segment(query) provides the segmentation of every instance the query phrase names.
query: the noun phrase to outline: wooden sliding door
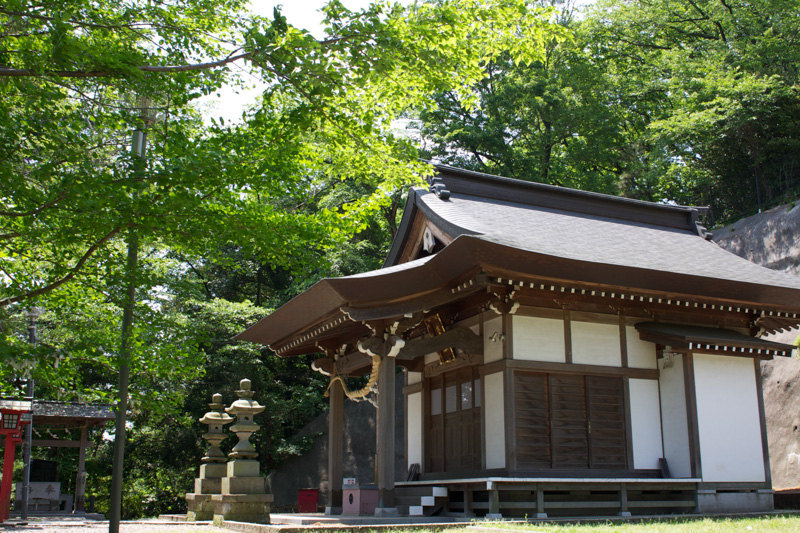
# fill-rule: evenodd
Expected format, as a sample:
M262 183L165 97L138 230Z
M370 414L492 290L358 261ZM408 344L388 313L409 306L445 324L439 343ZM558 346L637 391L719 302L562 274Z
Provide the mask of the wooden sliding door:
M524 470L556 469L563 470L607 469L626 469L626 445L623 379L615 377L517 372L514 378L516 445L517 468Z

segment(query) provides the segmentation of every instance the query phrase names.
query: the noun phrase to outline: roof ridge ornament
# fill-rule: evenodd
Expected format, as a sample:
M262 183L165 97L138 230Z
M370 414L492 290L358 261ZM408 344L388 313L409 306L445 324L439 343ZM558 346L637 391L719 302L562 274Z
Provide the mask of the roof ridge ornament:
M691 221L694 225L694 229L699 236L709 241L713 240L713 233L709 232L705 226L703 226L699 219L699 212L696 208L691 211Z
M442 178L438 176L429 178L429 190L442 200L448 200L450 197L450 192L446 187Z

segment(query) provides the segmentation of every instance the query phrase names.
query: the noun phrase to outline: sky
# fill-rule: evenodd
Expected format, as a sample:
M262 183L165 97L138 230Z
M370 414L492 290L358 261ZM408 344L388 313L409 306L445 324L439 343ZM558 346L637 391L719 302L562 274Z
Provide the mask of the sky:
M200 99L198 105L208 123L212 117L223 117L226 123L240 121L242 112L247 106L252 105L266 86L253 77L248 79L254 87L242 88L225 87L218 93ZM273 10L276 5L282 6L281 12L292 26L309 31L313 35L318 38L325 37L321 23L323 15L320 10L327 0L251 0L251 7L253 12L262 16L272 18ZM340 0L345 7L354 11L366 8L371 4L373 0ZM590 4L595 0L576 0L577 6L584 6ZM411 0L400 0L401 3L408 4Z
M322 14L319 10L325 4L325 0L251 0L252 11L263 16L272 17L274 6L281 5L283 14L289 23L297 28L306 29L316 37L320 39L323 35L321 23ZM342 4L350 10L357 10L365 8L370 5L371 0L341 0Z
M286 17L288 23L295 27L307 30L317 38L322 38L324 34L321 22L324 16L320 10L326 0L251 0L251 7L253 12L262 16L272 18L273 10L276 5L282 5L281 13ZM250 87L245 89L229 87L225 87L218 93L200 99L199 106L207 122L213 117L223 117L227 123L241 120L242 111L248 106L254 103L263 90L265 86L256 79L249 79L255 87ZM370 5L371 0L340 0L344 6L351 10L360 10Z

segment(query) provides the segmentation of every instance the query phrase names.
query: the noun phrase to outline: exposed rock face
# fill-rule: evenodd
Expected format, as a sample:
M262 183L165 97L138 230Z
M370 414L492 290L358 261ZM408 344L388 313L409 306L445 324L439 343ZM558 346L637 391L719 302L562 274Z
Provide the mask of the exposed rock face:
M773 488L780 489L800 487L800 361L795 350L795 358L779 358L761 363L763 392L764 396ZM744 258L772 269L800 275L800 206L784 205L744 219L714 232L715 240L720 246ZM797 329L772 336L769 339L789 344L794 343L800 333Z
M780 489L800 487L800 360L778 357L771 361L762 362L762 383L766 416L773 488Z
M800 206L784 205L740 220L724 228L713 231L715 242L725 249L751 261L774 270L784 271L800 276Z

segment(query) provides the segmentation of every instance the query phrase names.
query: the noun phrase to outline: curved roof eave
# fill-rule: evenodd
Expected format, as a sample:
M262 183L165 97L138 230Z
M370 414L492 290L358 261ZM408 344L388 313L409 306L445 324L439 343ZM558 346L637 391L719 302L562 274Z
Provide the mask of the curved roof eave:
M439 254L394 266L342 278L325 278L237 336L236 340L246 340L271 345L293 336L328 318L345 313L340 309L353 305L363 306L410 301L439 290L470 271L475 266L470 247L459 245L451 249L452 243L448 247L447 260L439 260Z
M543 254L515 248L470 235L461 235L437 255L388 268L348 277L324 279L239 335L235 338L273 346L304 333L327 319L345 315L343 308L350 306L365 308L383 306L389 304L402 305L407 312L426 296L460 282L469 275L482 271L502 274L506 277L538 277L570 284L604 285L627 290L698 297L754 306L773 306L800 312L800 289L646 269L620 265L595 263Z

